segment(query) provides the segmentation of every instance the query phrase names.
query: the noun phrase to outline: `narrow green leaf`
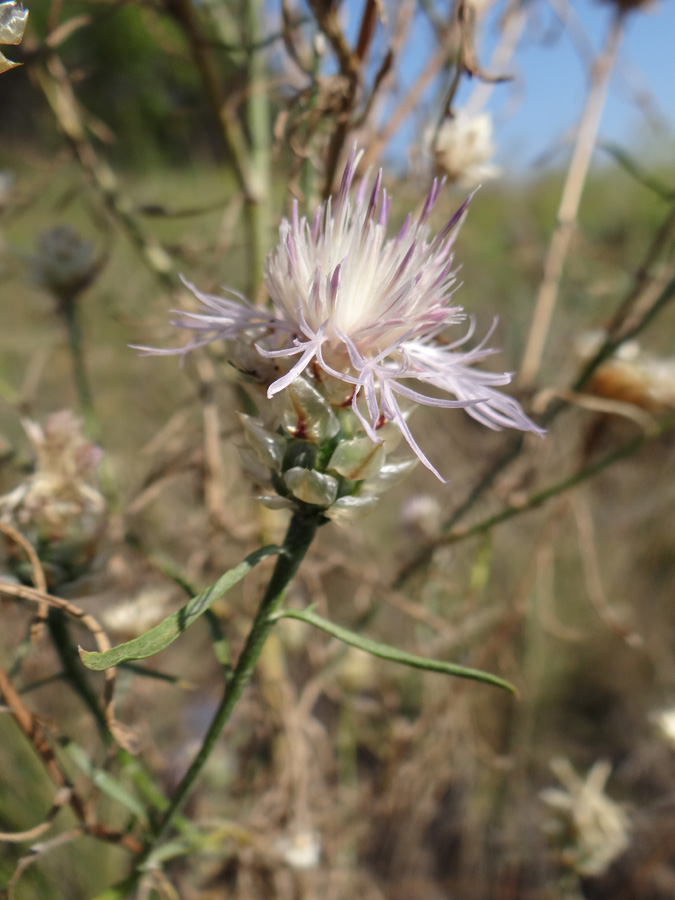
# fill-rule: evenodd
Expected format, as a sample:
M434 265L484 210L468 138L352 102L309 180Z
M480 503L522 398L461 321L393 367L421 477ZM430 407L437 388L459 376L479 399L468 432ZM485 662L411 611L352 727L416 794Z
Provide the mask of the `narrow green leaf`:
M616 144L605 142L600 142L599 147L607 152L631 175L638 181L653 192L663 200L668 201L672 201L675 196L675 189L665 183L658 178L643 170L626 151Z
M184 690L193 690L195 685L181 677L153 669L147 666L130 662L120 663L120 668L130 672L139 677L144 677L165 682Z
M414 655L394 647L376 642L333 623L319 616L310 609L301 610L284 609L274 615L273 619L294 618L316 627L347 644L374 656L411 667L474 680L499 687L517 695L517 689L508 682L492 674L451 663Z
M263 559L281 552L281 548L270 545L250 554L241 564L225 573L212 585L147 632L125 643L116 646L104 652L85 651L79 648L80 657L87 668L96 671L104 670L124 662L146 658L159 652L167 647L216 601L244 577L255 565Z
M147 812L138 798L117 782L114 777L107 772L95 766L82 747L69 740L64 746L64 750L77 767L81 770L100 791L119 803L134 814L147 828L148 820Z

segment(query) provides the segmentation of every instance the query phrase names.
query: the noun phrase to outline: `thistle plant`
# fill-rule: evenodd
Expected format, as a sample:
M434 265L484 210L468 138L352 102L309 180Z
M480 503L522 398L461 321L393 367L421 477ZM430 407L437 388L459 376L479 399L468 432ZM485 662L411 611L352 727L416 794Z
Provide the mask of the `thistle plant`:
M268 637L280 617L292 617L316 626L349 645L399 663L509 687L505 682L486 673L416 656L373 641L319 617L312 609L283 608L285 594L320 526L333 518L343 518L369 510L385 487L405 474L417 459L443 481L413 435L407 421L415 403L443 409L461 408L490 428L510 427L539 431L515 400L496 390L511 378L474 367L493 352L483 342L471 350L463 349L473 333L472 323L458 339L445 342L444 332L467 321L463 309L449 303L457 286L452 249L467 203L432 237L428 221L442 185L435 181L417 218L409 215L395 238L386 238L390 201L379 173L370 192L367 176L361 180L353 202L350 194L360 155L351 151L337 196L319 205L310 225L294 204L290 220L281 220L279 244L269 255L263 272L272 308L257 307L233 290L223 297L203 293L186 282L203 307L199 312L180 311L173 323L193 334L188 344L176 350L139 349L148 354L181 355L218 339L227 342L228 357L257 402L258 414L240 416L248 444L243 454L245 466L272 489L263 502L293 513L282 548L264 547L150 631L105 652L80 652L86 666L98 670L152 655L170 644L219 597L267 555L277 555L277 562L236 665L226 680L222 699L200 748L171 799L129 878L104 897L121 899L152 859L199 775L252 674ZM415 455L392 459L390 454L403 439ZM452 399L431 395L431 388L452 395Z
M643 762L643 730L617 727L620 698L642 686L646 703L631 697L631 725L667 687L668 531L666 473L675 391L668 329L640 351L634 341L675 297L671 256L675 219L672 186L627 157L621 164L667 208L646 247L643 206L605 191L587 231L581 197L625 20L643 0L612 0L606 46L597 56L541 288L521 389L530 388L534 423L509 393L510 376L491 358L494 329L475 321L453 256L465 215L481 215L482 290L509 313L509 330L524 327L554 178L528 185L501 148L504 184L441 218L445 184L468 192L498 173L488 97L499 128L515 105L498 103L522 34L550 36L534 4L400 3L207 3L99 4L52 4L36 19L18 71L0 54L1 105L8 99L6 155L17 185L0 198L8 245L33 229L32 274L66 327L81 412L90 438L98 433L93 404L107 416L120 500L110 518L97 483L99 452L70 413L36 421L63 385L61 368L43 351L52 341L2 258L6 353L2 389L8 414L25 417L37 464L20 482L8 480L12 431L0 435L0 529L4 550L0 676L2 794L0 839L17 865L0 864L0 895L90 900L201 897L371 896L453 889L460 895L555 890L536 835L544 804L532 804L542 750L554 746L551 721L564 725L560 749L579 760L620 759L618 790L659 798L674 782ZM561 788L541 794L553 815L544 823L574 883L632 865L642 813L631 817L605 793L609 764L598 763L583 777L554 762ZM118 335L146 303L148 279L175 298L180 260L200 260L173 317L173 338L142 353L193 358L201 392L160 423L176 365L131 359ZM221 418L214 348L235 372L241 466L288 529L282 544L238 551L264 522L237 521L243 493L223 440L232 422ZM440 124L422 137L424 166L439 178L401 224L377 164L427 121ZM351 524L419 463L419 493L400 505L402 534ZM83 202L86 217L110 234L110 280L97 282L105 255L66 225L50 229L55 211ZM448 660L497 669L523 685L523 702L374 664L373 658L513 690L502 678ZM205 291L236 239L245 293ZM16 0L0 1L0 45L19 43L29 14ZM615 679L601 629L646 656L635 669L622 654ZM563 0L547 11L583 46L583 19ZM268 226L283 177L296 197L275 237ZM604 330L572 374L575 328ZM51 805L33 765L22 762L25 736L54 788ZM660 847L634 866L640 891L652 860L669 856L667 826ZM103 534L112 551L94 579L78 579L98 557ZM90 295L98 328L81 332L82 301ZM371 639L379 625L419 654ZM162 172L148 183L147 161L190 162ZM453 429L453 463L444 460L439 428ZM648 453L642 479L638 460L610 481L609 468ZM575 646L588 639L588 664L574 673ZM518 432L492 442L475 424ZM23 113L38 90L46 102L37 116ZM11 602L35 611L31 624L13 616ZM598 618L591 626L578 596L586 593ZM132 165L141 139L149 152L140 170ZM180 811L200 780L203 788L188 814ZM609 294L625 282L611 320ZM246 578L241 598L222 597ZM556 433L540 450L542 426ZM127 91L142 72L145 91ZM541 365L550 330L552 355ZM166 609L180 589L182 607ZM556 703L562 715L538 714ZM289 590L306 567L301 590Z

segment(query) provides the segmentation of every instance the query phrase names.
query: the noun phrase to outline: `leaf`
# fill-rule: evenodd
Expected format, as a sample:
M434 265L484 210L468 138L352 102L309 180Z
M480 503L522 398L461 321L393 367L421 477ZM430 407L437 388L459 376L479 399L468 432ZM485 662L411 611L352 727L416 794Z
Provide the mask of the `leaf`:
M631 175L639 182L652 191L663 200L668 201L672 201L675 196L675 190L656 177L644 171L633 159L629 154L616 144L604 142L598 145L608 153Z
M377 657L411 667L478 681L504 689L517 696L517 689L508 682L492 674L451 663L414 655L394 647L376 642L324 619L309 609L302 610L284 609L273 615L273 619L292 618L311 624L347 644Z
M193 598L184 606L145 633L127 642L118 645L104 652L85 651L79 647L79 654L85 666L91 670L98 671L107 669L124 662L146 658L155 654L166 648L217 600L233 587L262 559L281 553L281 548L271 545L262 548L246 557L241 564L225 573L211 586Z
M95 766L81 747L72 741L68 741L64 746L65 751L78 768L82 771L101 792L122 805L136 816L139 821L147 827L149 823L147 812L140 801L118 782L107 772Z

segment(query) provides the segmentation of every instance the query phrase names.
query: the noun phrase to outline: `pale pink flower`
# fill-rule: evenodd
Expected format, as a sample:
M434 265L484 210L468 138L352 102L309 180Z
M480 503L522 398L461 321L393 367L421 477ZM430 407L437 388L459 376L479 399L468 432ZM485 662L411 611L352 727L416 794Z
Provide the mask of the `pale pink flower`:
M495 351L485 348L485 340L472 350L462 349L473 333L473 323L460 339L447 343L440 334L468 319L460 306L449 304L457 285L451 249L470 197L434 237L427 222L443 186L435 180L417 219L409 214L396 237L386 238L390 202L379 171L370 194L367 175L361 182L353 202L349 197L360 155L352 150L337 195L320 204L311 223L299 214L294 200L291 218L281 220L279 245L268 256L263 274L272 303L272 311L254 307L240 294L229 290L230 299L202 293L185 281L206 310L200 313L181 312L173 324L196 333L194 338L178 351L138 348L150 353L179 354L217 339L253 343L260 356L274 363L267 381L267 395L271 398L304 374L319 383L333 379L344 384L354 412L370 439L379 443L378 430L387 421L395 423L420 461L443 481L414 438L406 421L410 405L415 403L442 408L461 407L480 422L495 430L505 427L539 431L515 400L494 389L510 382L511 374L486 372L474 366ZM426 393L430 386L456 399L439 398Z

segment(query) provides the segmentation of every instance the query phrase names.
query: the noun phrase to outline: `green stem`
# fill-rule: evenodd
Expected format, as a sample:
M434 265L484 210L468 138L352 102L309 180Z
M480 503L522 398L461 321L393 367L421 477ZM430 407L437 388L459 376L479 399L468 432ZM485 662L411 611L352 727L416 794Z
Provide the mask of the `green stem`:
M84 419L86 430L90 436L96 438L100 432L99 424L94 410L93 397L90 387L85 365L77 299L71 295L60 300L59 305L59 310L66 324L69 348L73 364L74 380L80 406Z
M52 607L48 613L47 623L50 635L68 682L72 688L82 700L93 715L101 737L105 744L110 744L112 740L104 714L97 695L89 683L79 660L79 655L70 635L67 618L62 610Z
M296 513L291 520L282 549L271 578L234 671L227 682L223 696L198 753L177 788L168 806L155 830L151 841L137 858L135 872L122 882L99 895L95 900L121 900L138 881L144 864L150 857L160 841L167 833L197 780L217 743L224 727L227 723L235 706L251 678L263 648L276 623L272 615L281 608L286 590L311 544L321 520L317 515L304 516Z

